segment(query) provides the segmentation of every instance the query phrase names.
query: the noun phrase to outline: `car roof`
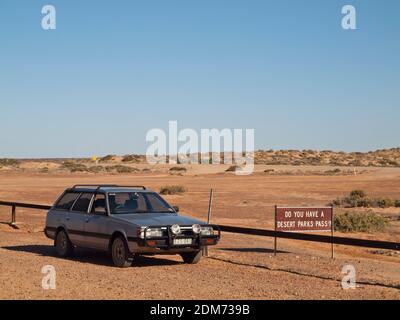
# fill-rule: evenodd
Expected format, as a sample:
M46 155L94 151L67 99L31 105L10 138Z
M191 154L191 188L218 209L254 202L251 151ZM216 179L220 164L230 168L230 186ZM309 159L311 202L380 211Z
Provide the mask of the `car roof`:
M104 192L108 193L127 192L137 192L150 193L155 192L147 189L143 186L129 186L107 185L76 185L71 188L68 189L68 191L83 192Z

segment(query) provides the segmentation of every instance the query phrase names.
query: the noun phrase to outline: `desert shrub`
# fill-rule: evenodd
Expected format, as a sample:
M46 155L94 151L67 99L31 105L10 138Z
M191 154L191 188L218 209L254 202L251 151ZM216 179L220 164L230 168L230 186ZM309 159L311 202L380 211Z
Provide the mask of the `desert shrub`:
M265 173L271 174L274 173L275 170L273 169L268 169L264 170L264 174Z
M227 170L226 168L225 172L235 172L236 170L240 170L240 167L236 165L234 165L230 166Z
M332 206L336 206L338 207L342 205L343 204L343 200L341 198L337 198L334 200L329 204L327 205Z
M380 208L386 208L393 207L394 205L394 201L390 199L386 198L375 199L376 205Z
M0 165L3 166L15 166L19 164L20 162L20 161L13 159L0 159Z
M167 186L162 186L160 189L160 194L165 195L169 195L180 194L186 192L186 188L184 186L178 185L165 185Z
M88 170L88 168L83 164L77 163L70 161L66 161L62 163L61 168L64 169L68 170L73 173L76 172L87 172Z
M400 206L400 200L395 200L394 205L395 207L399 208Z
M102 162L112 161L115 157L115 155L106 155L106 156L101 158L99 161Z
M367 195L365 191L361 190L354 190L350 192L350 198L354 199L358 199L367 197Z
M134 162L138 161L139 157L140 156L134 155L126 155L122 158L122 162Z
M374 232L383 231L387 224L387 220L383 217L371 211L361 213L353 213L347 212L343 214L336 216L334 220L334 227L336 231L345 232Z
M335 199L331 204L335 206L342 206L354 208L357 207L363 207L367 208L372 207L387 208L391 207L396 206L396 201L389 198L382 198L372 199L368 197L365 191L361 190L353 190L348 197ZM398 207L400 207L400 203L397 203Z
M327 175L333 175L342 173L340 172L342 171L338 168L336 168L331 170L327 170L323 173Z
M114 171L118 173L133 173L138 171L138 169L137 168L121 165L115 165L113 166L109 166L105 168L107 172L114 172Z
M188 170L184 167L173 167L169 169L170 173L172 171L182 172L186 172Z
M104 169L102 166L92 166L88 168L88 172L95 173L99 173L105 170Z
M49 172L49 168L48 167L44 167L40 169L39 172L42 173L48 173Z

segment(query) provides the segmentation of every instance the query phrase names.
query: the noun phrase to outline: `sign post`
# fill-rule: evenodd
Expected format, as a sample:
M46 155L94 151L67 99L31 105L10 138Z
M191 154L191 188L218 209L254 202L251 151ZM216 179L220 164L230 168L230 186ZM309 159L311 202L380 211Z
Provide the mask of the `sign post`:
M333 218L333 207L279 207L275 206L275 231L288 232L331 232L332 239L331 250L331 255L334 259L333 231L334 233ZM276 234L275 236L274 252L276 256Z
M274 242L274 256L276 256L277 252L277 237L275 233ZM275 204L275 225L274 229L276 233L277 230L277 207Z
M213 189L210 189L209 203L208 210L207 224L210 224L212 211L213 193ZM203 254L204 256L208 256L208 248L207 246L203 248Z
M331 258L334 259L334 245L333 241L334 233L334 210L332 205L331 210L332 210L331 221L331 236L332 240L331 247Z

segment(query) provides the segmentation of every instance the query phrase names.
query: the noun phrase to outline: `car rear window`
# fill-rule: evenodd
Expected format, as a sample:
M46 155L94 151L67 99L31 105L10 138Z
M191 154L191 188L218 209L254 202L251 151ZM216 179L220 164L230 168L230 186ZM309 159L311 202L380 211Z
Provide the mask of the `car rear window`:
M72 211L85 212L89 211L88 210L89 205L93 195L93 193L82 193L82 194L73 206Z
M69 192L70 193L66 193L58 202L55 207L56 209L65 210L70 210L70 209L75 201L79 195L79 193L75 193Z

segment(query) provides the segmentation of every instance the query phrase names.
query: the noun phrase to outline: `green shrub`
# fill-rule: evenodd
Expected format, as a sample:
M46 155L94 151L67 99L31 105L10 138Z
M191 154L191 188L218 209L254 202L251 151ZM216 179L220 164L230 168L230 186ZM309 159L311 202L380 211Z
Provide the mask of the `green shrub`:
M394 205L394 201L390 199L386 198L379 198L381 199L376 199L376 205L380 208L386 208L393 207Z
M371 211L363 213L353 213L347 212L343 214L336 216L334 220L334 227L336 231L345 232L374 232L383 231L387 225L387 221L383 216L378 215Z
M167 186L162 186L160 189L160 194L165 195L169 195L180 194L186 192L186 188L184 186L178 185L165 185Z
M354 190L350 192L350 198L353 199L359 199L366 198L367 196L366 192L362 190Z
M400 207L400 200L395 200L394 206L398 208Z

